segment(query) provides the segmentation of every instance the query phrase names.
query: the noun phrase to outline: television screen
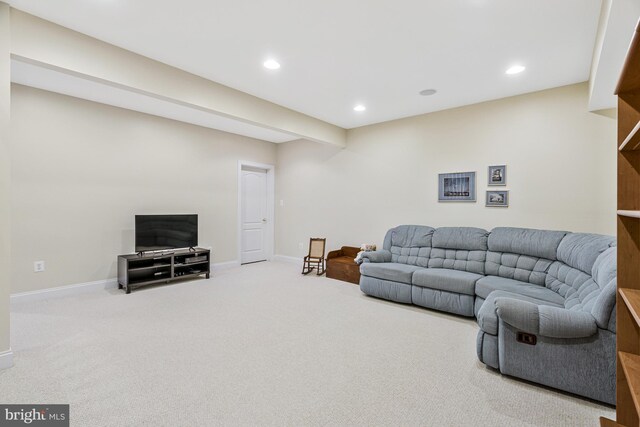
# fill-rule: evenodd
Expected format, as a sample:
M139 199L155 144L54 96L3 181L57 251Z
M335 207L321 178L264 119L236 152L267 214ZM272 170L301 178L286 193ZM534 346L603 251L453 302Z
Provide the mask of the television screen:
M135 242L136 252L140 252L167 249L196 247L198 244L198 217L195 213L185 215L135 215Z

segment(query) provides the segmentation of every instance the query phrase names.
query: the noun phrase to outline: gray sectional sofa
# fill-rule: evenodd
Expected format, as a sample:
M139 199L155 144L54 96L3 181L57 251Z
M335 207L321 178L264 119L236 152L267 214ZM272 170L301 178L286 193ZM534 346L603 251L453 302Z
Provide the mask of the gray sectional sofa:
M451 227L437 228L415 225L402 225L387 231L382 250L365 253L360 268L360 288L366 295L476 318L480 328L477 338L477 353L481 362L506 374L611 404L615 403L615 305L616 283L616 241L614 237L592 234L501 227L490 231L468 227Z

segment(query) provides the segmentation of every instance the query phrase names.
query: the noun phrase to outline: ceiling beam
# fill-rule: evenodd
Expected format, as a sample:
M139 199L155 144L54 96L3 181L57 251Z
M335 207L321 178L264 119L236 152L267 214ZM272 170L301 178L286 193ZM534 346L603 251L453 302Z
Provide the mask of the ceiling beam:
M115 46L15 9L11 9L11 52L13 57L22 61L54 69L95 81L188 106L254 125L287 133L293 136L341 147L346 146L346 130L337 126L195 75Z

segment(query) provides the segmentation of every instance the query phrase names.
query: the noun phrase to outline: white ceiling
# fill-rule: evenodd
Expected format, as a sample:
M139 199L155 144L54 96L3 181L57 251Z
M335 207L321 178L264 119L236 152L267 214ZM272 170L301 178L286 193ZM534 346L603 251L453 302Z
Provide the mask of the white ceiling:
M66 73L61 70L55 70L12 59L11 64L11 78L12 82L100 103L154 115L240 135L277 143L299 139L299 137L253 125L205 111L150 96Z
M184 0L180 2L153 0L11 0L9 4L19 9L132 51L337 125L348 128L580 82L588 81L601 4L601 0L351 0L296 1L292 0ZM267 71L260 64L271 56L283 64L279 71ZM516 62L528 67L523 74L508 76L503 71ZM439 92L432 97L420 97L416 92L433 87ZM368 111L360 113L352 111L357 103L365 104Z

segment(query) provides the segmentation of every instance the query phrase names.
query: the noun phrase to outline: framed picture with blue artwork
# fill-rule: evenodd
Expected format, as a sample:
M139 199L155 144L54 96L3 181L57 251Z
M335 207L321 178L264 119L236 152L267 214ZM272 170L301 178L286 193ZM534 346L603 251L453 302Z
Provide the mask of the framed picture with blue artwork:
M476 172L460 172L458 173L451 173L439 174L439 181L438 202L476 202Z

